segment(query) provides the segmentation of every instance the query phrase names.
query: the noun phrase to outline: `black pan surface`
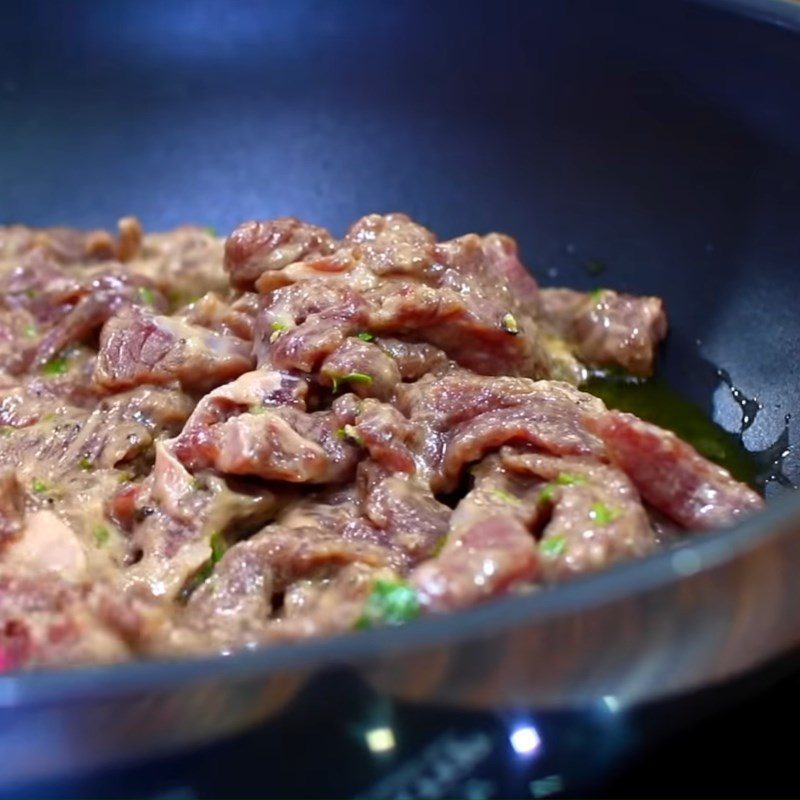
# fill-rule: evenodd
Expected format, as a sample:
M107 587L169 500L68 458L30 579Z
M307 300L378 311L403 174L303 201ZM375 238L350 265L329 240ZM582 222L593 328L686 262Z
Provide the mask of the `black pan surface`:
M668 380L732 431L744 430L742 397L757 398L762 407L742 438L751 450L790 451L778 466L789 484L800 479L796 452L800 329L800 39L785 3L757 3L760 20L699 3L571 0L528 2L229 2L33 1L5 6L0 33L0 222L105 227L127 212L139 214L146 228L161 229L188 221L214 225L223 233L245 218L295 214L339 231L367 211L405 210L444 236L499 229L519 239L524 259L543 283L591 288L601 284L665 297L673 330L661 365ZM426 620L410 628L200 662L136 665L0 679L4 770L9 779L105 763L208 739L252 723L282 706L309 675L334 662L370 668L370 679L392 692L419 653L436 660L455 653L462 662L447 683L419 691L458 704L492 671L495 639L522 640L521 632L570 615L592 625L592 612L640 595L636 613L670 615L664 588L678 580L670 553L533 598L501 602L446 620ZM725 654L730 598L719 597L650 639L643 634L598 665L577 664L559 688L517 670L507 680L506 695L488 694L479 702L581 704L614 685L633 701L734 672L800 640L800 630L785 631L748 661L709 666L700 641ZM696 545L698 581L758 548L781 544L790 563L800 563L798 498L779 498L781 485L773 480L774 508L733 532L708 537ZM649 663L670 647L678 648L674 681ZM734 395L716 373L723 368L741 395Z

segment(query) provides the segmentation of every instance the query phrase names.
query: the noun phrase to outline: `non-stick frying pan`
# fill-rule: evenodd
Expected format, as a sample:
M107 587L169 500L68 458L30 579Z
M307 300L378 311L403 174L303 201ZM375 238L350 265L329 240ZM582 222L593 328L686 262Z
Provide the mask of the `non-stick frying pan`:
M5 5L0 32L0 221L97 227L133 212L152 230L192 220L226 230L242 219L293 213L337 230L371 210L405 210L444 236L499 229L518 238L526 261L545 284L606 286L664 296L673 326L661 369L671 384L708 409L753 450L771 449L784 484L798 479L799 463L793 451L800 384L797 353L800 336L800 11L790 2L716 3L561 0L519 3L230 2L36 2ZM311 675L341 664L383 693L467 707L579 707L611 695L623 706L719 682L756 667L800 644L800 499L772 480L768 510L734 530L686 539L686 545L566 586L410 626L196 661L147 663L0 677L0 772L5 781L62 773L198 743L249 725L287 706ZM751 426L743 425L743 408L752 417L754 396L762 406ZM725 369L738 394L718 379L716 368Z

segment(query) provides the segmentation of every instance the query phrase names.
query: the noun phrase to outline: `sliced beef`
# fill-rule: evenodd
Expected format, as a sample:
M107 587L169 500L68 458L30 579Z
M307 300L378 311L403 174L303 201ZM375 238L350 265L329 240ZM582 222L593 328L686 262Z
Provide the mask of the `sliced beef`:
M565 383L514 378L489 378L462 371L454 371L437 379L423 379L402 389L398 405L418 428L416 446L418 464L428 476L435 491L448 491L455 488L464 467L505 444L528 444L558 455L603 455L603 445L599 438L585 427L585 418L604 413L602 401Z
M343 435L358 444L364 446L373 460L389 472L411 474L415 471L414 442L418 429L393 406L373 399L367 399L360 402L354 412L352 422L353 430L343 427Z
M279 369L294 369L309 373L314 370L349 337L366 328L367 319L367 305L361 296L343 283L327 282L321 286L305 283L287 287L274 293L269 303L258 317L255 329L255 352L260 366L269 366Z
M437 244L433 234L401 214L371 215L356 222L338 244L326 239L324 248L316 254L307 248L307 240L319 244L316 232L309 239L303 234L292 261L271 243L265 247L270 266L264 267L258 257L246 262L263 273L257 284L259 291L269 294L272 303L278 287L292 285L304 292L316 290L328 283L346 286L366 303L369 312L367 329L388 337L409 336L435 345L464 366L484 374L517 374L532 377L547 377L550 361L536 322L537 285L518 260L513 241L496 233L483 238L473 234ZM297 233L296 221L250 223L230 237L228 247L237 254L242 249L241 240L280 241ZM303 321L301 331L292 330L286 341L299 348L297 337L319 339L318 327L330 334L331 304L327 315ZM342 338L358 330L352 314L337 314ZM307 371L312 368L295 361L290 365ZM277 367L291 366L284 361L274 361ZM242 288L250 288L249 279L242 283ZM277 240L272 227L281 230ZM328 345L327 354L339 344ZM281 323L270 317L269 324Z
M127 389L142 384L164 385L177 381L187 390L207 391L250 370L253 364L248 343L236 337L217 333L165 316L152 314L139 309L132 309L111 319L103 330L94 378L99 385L115 390Z
M405 381L417 381L427 373L445 371L452 363L443 351L429 344L422 342L409 342L393 338L380 337L374 340L378 347L393 359L400 373L401 379Z
M255 319L259 309L257 295L247 293L231 303L224 301L217 293L209 292L183 309L179 315L181 319L191 324L206 328L222 335L233 336L251 342L254 335Z
M21 668L74 666L82 664L117 662L131 658L130 639L136 631L139 620L133 608L121 613L121 602L104 585L73 584L50 572L39 574L22 574L0 571L0 671L5 672Z
M421 482L405 476L385 474L379 478L369 482L362 505L364 516L381 531L386 542L394 549L402 553L410 564L415 564L434 555L443 543L448 527L451 511L447 506L436 500L428 487Z
M258 476L263 479L303 483L320 483L341 482L353 476L357 458L357 447L339 432L342 426L336 415L328 411L308 413L291 408L282 407L273 409L265 408L249 411L210 426L202 431L180 439L175 452L193 470L211 467L222 474Z
M539 487L528 482L517 481L503 470L495 456L488 459L474 471L475 485L453 512L446 540L439 555L423 563L411 573L409 580L418 591L423 608L432 612L442 612L470 606L520 586L530 585L539 575L540 561L531 529L542 511L535 499Z
M763 507L763 499L753 490L733 478L728 471L704 458L692 447L670 432L621 412L609 412L590 420L591 427L604 441L610 458L630 477L645 500L687 529L707 530L732 524L741 517Z
M51 413L24 427L12 431L1 440L0 463L15 467L18 474L26 483L38 479L54 489L68 476L88 477L95 470L131 463L150 452L157 439L174 434L186 420L193 407L192 401L177 390L142 387L132 392L116 395L100 401L94 411L62 406L51 407Z
M552 582L606 568L618 562L646 555L656 547L656 539L638 493L628 477L620 469L588 459L571 457L557 458L537 453L515 452L504 448L500 462L510 474L522 478L530 476L541 482L537 503L544 506L550 514L539 546L542 576L545 581Z
M168 442L156 444L155 467L134 498L136 524L131 535L129 548L133 564L124 572L124 581L128 587L144 586L156 597L175 598L188 581L212 559L214 543L229 532L234 536L242 531L263 525L292 494L286 492L282 499L268 487L233 488L213 474L198 478L189 473L175 457Z
M401 379L400 371L393 358L374 344L350 336L335 351L325 358L319 369L319 375L323 384L329 385L335 393L345 387L362 397L373 397L386 401L393 396L395 388Z
M357 221L339 241L323 229L289 217L240 225L226 241L197 226L147 236L133 217L120 220L117 232L0 227L0 651L0 670L214 651L294 640L463 608L509 593L532 591L651 551L668 528L721 526L762 505L760 498L665 431L606 408L601 401L576 389L592 366L616 365L647 375L667 326L660 301L602 291L592 295L540 288L521 262L514 241L500 234L469 234L445 242L404 214L370 215Z
M225 244L224 268L230 275L231 284L240 289L251 289L259 277L278 272L288 265L312 256L323 256L333 251L333 240L326 230L291 217L282 217L274 220L246 222L238 226L228 238Z
M662 302L658 297L638 297L607 290L601 290L588 294L566 289L546 289L540 293L540 307L543 320L564 338L583 362L599 366L619 366L634 374L647 375L652 373L657 346L666 335L667 323Z

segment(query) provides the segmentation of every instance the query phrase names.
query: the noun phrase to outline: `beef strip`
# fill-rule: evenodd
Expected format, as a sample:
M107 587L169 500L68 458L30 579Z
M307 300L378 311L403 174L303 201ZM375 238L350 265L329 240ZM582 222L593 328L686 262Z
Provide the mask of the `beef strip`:
M589 459L572 457L557 458L537 453L515 452L505 448L501 454L502 465L515 476L531 476L548 483L539 490L538 503L546 506L551 516L544 529L540 543L541 575L546 582L552 582L604 568L620 561L645 555L654 549L656 542L647 514L631 481L621 470Z
M86 663L106 663L126 660L131 657L131 649L126 639L107 616L103 606L114 601L100 585L73 584L60 578L55 573L21 574L0 571L0 673L16 669L46 666L61 667Z
M409 580L418 590L423 608L433 612L447 611L469 606L535 580L540 573L540 561L531 530L542 512L535 499L539 486L515 480L504 471L496 456L491 456L474 469L474 486L453 512L446 541L439 555L423 563L412 572Z
M542 320L567 341L580 359L586 363L599 366L620 366L633 374L646 375L652 374L657 347L667 333L667 322L661 299L654 297L636 297L604 289L588 294L566 289L545 289L540 294Z
M103 329L94 379L97 384L112 390L126 389L143 384L165 385L177 381L183 388L195 391L207 391L250 370L253 364L248 343L234 336L218 333L166 316L153 314L140 309L132 309L113 317Z
M599 438L586 428L585 418L602 413L605 407L599 399L579 391L568 384L554 381L535 381L519 378L493 378L481 376L462 370L454 370L438 378L430 376L401 388L397 405L417 427L415 447L418 470L428 477L435 491L449 491L455 488L465 466L480 459L484 454L505 444L527 443L558 455L603 455L603 445Z
M282 504L292 497L287 491L280 497L269 487L252 487L251 491L238 491L216 476L194 477L176 459L168 442L160 442L156 447L155 467L134 498L136 524L129 540L129 559L134 564L124 571L123 580L127 587L146 587L154 597L175 598L187 582L213 556L212 537L257 527L275 514Z
M731 524L743 515L751 513L763 507L763 500L756 492L732 477L728 471L704 458L692 447L670 432L621 412L609 412L590 421L590 425L603 440L611 459L628 474L644 498L658 510L688 529L708 530Z

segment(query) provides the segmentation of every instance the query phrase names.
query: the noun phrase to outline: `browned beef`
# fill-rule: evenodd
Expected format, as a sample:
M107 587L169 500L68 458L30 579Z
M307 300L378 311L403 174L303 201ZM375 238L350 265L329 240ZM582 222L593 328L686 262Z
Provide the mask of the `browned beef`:
M551 582L602 569L622 560L645 555L654 549L656 542L647 514L630 479L620 470L590 459L570 457L556 458L547 455L503 450L502 465L514 476L531 476L547 484L539 484L538 504L545 506L551 516L544 529L540 545L541 572L544 580Z
M729 472L704 458L693 448L672 433L640 420L632 415L619 412L610 412L591 420L591 426L603 439L611 459L629 475L645 499L660 511L687 529L710 529L729 525L742 515L751 513L763 507L763 499L753 490L732 478Z
M226 302L213 292L209 292L180 311L180 318L191 324L200 326L224 335L237 337L251 342L254 334L255 318L259 310L257 295L247 293L230 303Z
M103 330L94 378L98 384L109 389L122 390L143 384L163 385L178 381L186 390L207 391L250 370L253 364L248 343L234 336L216 333L168 316L156 315L141 309L131 309L112 318Z
M224 481L213 475L198 477L191 475L175 457L167 443L159 443L156 447L155 465L152 472L134 498L136 524L129 540L129 561L134 562L124 573L123 579L128 586L146 586L157 597L174 598L192 577L213 555L212 538L242 528L251 530L273 516L284 500L268 487L252 487L247 491L233 489Z
M428 373L446 370L451 363L443 351L426 343L410 342L392 338L380 337L375 340L378 347L395 361L402 380L407 381L416 381Z
M372 215L357 220L339 241L325 230L289 217L240 225L225 241L205 229L187 226L162 234L145 234L134 217L120 220L117 231L0 228L0 670L223 650L335 633L469 606L507 593L528 592L649 552L676 529L724 526L762 505L761 499L671 434L607 407L577 388L592 366L619 365L639 374L648 374L667 325L659 299L539 288L507 236L469 234L445 242L403 214Z
M210 467L223 474L257 476L266 480L280 480L296 483L319 483L342 482L353 475L357 459L357 446L339 433L342 426L336 415L328 411L308 413L291 408L260 408L255 413L247 412L210 426L192 440L182 440L176 451L181 459L194 470Z
M396 386L400 383L401 374L393 358L376 345L351 336L323 361L318 372L323 383L331 386L335 393L344 387L362 397L373 397L386 401L392 398Z
M354 410L352 422L354 431L344 430L345 435L366 448L373 460L389 472L412 474L416 469L413 449L417 428L392 405L381 403L372 399L366 399L358 404ZM344 411L342 403L336 407Z
M405 476L385 474L367 484L362 507L364 515L377 528L383 532L383 537L393 549L402 553L410 564L414 564L432 556L443 543L451 513L449 508L435 499L429 488L421 482Z
M309 256L323 256L332 251L333 243L329 233L323 229L303 222L293 217L285 217L261 222L253 221L240 224L226 240L224 264L234 286L241 289L250 289L262 274L270 274L281 270L289 264L300 261Z
M547 289L540 292L542 319L569 343L579 358L586 363L599 366L620 366L634 374L648 375L652 372L657 347L666 335L667 323L661 299L654 297L637 297L608 290L602 290L588 294L565 289Z
M124 616L114 610L119 603L103 585L74 584L59 578L55 573L35 574L0 573L0 671L5 672L25 667L62 667L80 664L117 662L131 658L131 648L127 639L134 633L137 621L135 612ZM126 629L117 623L123 620L128 624Z
M463 370L457 370L440 377L429 377L403 388L398 401L399 408L418 426L416 436L418 463L429 476L431 484L436 491L455 489L464 467L505 444L528 444L558 455L603 455L603 447L600 439L586 428L584 418L604 412L603 402L562 382L478 376Z
M540 561L531 529L542 512L531 494L539 488L516 481L505 473L493 456L474 470L475 486L458 505L452 516L446 541L439 555L423 563L412 572L410 579L419 592L422 604L428 610L438 612L462 608L485 600L514 588L532 584L539 575Z

